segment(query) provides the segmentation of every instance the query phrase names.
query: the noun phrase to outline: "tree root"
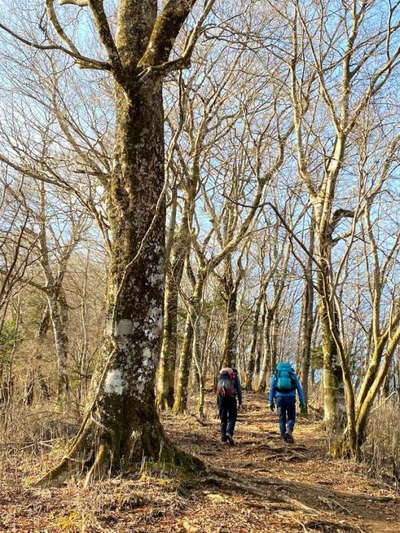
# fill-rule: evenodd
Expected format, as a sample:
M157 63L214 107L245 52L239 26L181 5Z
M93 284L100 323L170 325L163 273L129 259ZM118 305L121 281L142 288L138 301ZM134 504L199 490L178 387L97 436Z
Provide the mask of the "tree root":
M248 483L244 481L239 481L233 477L233 475L227 472L219 471L215 471L214 474L206 478L206 481L210 481L218 486L224 486L225 488L234 487L264 500L267 498L272 501L271 508L277 508L276 505L282 509L283 503L285 510L289 505L289 509L302 511L307 513L320 515L321 511L306 505L295 499L280 493L277 495L271 493L254 486L253 484L270 486L277 485L281 487L287 487L288 485L278 480L265 480L253 479Z
M318 499L322 501L330 510L335 511L344 511L346 514L351 515L352 513L351 511L335 500L331 498L327 498L322 496L318 496Z
M153 428L154 443L143 427L139 437L129 443L130 449L126 450L124 456L120 456L118 451L122 444L106 433L100 436L99 427L90 419L85 427L81 426L81 430L72 442L68 451L58 465L43 475L40 479L33 483L33 486L46 486L51 484L62 483L74 474L82 475L87 470L84 483L85 487L93 482L115 474L132 473L132 469L139 471L142 463L156 463L160 465L159 470L165 470L165 466L170 464L172 468L178 468L187 473L197 473L206 470L204 463L198 458L179 449L168 440L160 424L156 424Z
M271 478L267 479L251 478L246 478L253 484L258 485L277 486L284 487L288 487L288 484L280 480ZM229 481L237 482L237 480L230 471L223 470L219 470L215 469L210 473L214 474L214 480L219 478L224 479L229 479ZM240 483L246 483L244 482L238 482Z
M310 530L314 530L327 533L347 532L354 533L366 533L366 531L356 526L342 522L333 522L327 521L320 520L316 521L310 521L304 524L303 524L307 531Z
M82 472L88 460L87 454L84 454L86 446L85 446L89 432L89 428L83 428L81 425L81 428L77 435L73 440L67 454L62 459L57 466L47 472L32 485L38 487L47 486L54 483L62 484L69 477L74 473Z

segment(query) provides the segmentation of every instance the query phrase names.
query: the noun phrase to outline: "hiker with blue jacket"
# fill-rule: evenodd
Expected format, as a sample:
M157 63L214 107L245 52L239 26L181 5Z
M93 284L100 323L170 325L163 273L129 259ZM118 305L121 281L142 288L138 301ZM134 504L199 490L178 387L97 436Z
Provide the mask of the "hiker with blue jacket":
M292 444L294 441L292 433L294 428L296 416L296 389L298 394L300 405L302 409L305 407L305 400L302 387L291 364L287 362L283 362L278 364L272 376L269 393L269 404L272 411L277 407L277 412L279 416L279 422L281 439Z

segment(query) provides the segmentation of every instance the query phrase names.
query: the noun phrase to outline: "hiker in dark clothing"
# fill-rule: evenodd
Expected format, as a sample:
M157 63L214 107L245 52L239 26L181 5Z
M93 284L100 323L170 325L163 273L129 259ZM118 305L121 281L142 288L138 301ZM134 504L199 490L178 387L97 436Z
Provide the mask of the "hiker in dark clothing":
M238 408L240 409L242 402L242 391L238 371L234 368L223 368L219 374L217 386L217 402L221 424L221 441L230 445L234 445L233 437L237 415Z
M290 443L295 442L292 435L296 418L296 389L298 393L300 405L302 409L305 407L305 402L303 390L294 370L289 363L279 363L275 371L272 376L269 393L269 399L270 407L272 411L277 407L277 412L279 416L279 423L281 439Z

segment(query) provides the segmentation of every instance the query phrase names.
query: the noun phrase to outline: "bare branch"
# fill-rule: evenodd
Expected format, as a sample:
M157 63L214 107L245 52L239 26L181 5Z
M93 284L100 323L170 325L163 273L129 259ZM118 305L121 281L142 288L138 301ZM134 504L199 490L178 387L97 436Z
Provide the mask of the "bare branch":
M103 70L111 70L111 66L109 63L96 60L73 52L67 48L59 45L42 45L25 39L2 24L0 22L0 29L2 29L11 35L19 41L30 47L40 50L59 50L73 58L81 67Z
M90 7L94 17L97 29L101 42L105 49L116 76L117 78L122 69L122 65L119 54L112 35L104 9L103 2L102 0L88 0L88 4Z
M89 6L89 2L86 0L59 0L59 4L61 5L65 5L69 4L70 5L74 5L80 7L87 7Z
M57 17L54 7L54 0L46 0L46 8L48 17L54 28L56 32L59 37L67 46L74 54L79 56L80 54L78 50L72 41L67 35L61 25Z
M200 34L201 28L204 21L210 12L216 0L208 0L200 17L199 17L195 26L190 33L186 40L183 52L179 58L171 61L166 61L158 65L149 66L139 75L139 79L142 81L152 73L165 75L170 72L187 68L189 67L193 50ZM148 53L148 48L140 62L143 65ZM169 53L166 57L168 60Z

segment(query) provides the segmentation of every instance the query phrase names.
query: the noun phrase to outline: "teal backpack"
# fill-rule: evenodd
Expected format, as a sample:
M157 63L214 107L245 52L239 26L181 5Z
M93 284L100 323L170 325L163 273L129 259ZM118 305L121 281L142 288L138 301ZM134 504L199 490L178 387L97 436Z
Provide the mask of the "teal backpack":
M296 385L293 368L291 367L290 363L279 363L276 368L275 375L276 373L276 390L281 393L287 393L292 392L296 389Z

